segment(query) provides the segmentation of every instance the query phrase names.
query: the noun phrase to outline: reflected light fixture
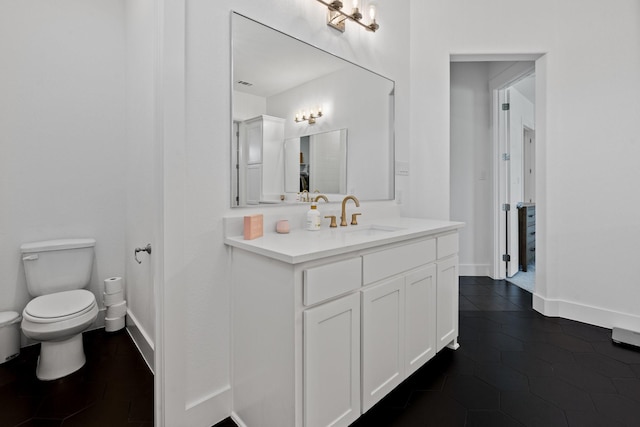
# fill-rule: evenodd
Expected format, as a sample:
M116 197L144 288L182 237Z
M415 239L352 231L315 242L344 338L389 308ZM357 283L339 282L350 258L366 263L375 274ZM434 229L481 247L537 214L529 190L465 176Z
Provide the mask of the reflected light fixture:
M310 110L308 116L304 110L298 113L296 113L294 121L297 123L301 122L306 121L310 124L315 124L317 118L323 117L322 108L318 107L316 111Z
M328 2L321 0L316 0L324 5L328 8L327 19L327 25L342 32L345 32L345 21L350 20L370 31L374 32L380 27L376 22L376 6L372 4L369 6L370 24L366 24L361 21L363 16L359 9L359 0L351 0L353 4L352 10L350 14L342 10L344 4L339 0Z

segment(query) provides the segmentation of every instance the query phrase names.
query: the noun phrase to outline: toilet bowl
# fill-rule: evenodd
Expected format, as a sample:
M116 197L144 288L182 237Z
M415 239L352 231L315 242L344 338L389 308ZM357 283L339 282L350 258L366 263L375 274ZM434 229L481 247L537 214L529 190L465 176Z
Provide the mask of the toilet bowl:
M88 328L95 320L98 314L98 307L93 293L83 289L55 293L41 296L34 299L28 303L23 312L22 329L24 334L31 339L41 342L41 347L36 374L40 380L50 380L60 378L78 370L84 365L86 359L84 353L82 339L82 332Z
M90 284L94 253L95 240L90 238L86 239L64 239L27 243L21 246L22 257L29 294L35 298L26 305L23 311L22 329L25 336L40 342L41 346L36 375L40 380L51 380L63 377L81 368L85 362L82 338L82 332L89 328L97 317L98 308L94 294L84 288Z

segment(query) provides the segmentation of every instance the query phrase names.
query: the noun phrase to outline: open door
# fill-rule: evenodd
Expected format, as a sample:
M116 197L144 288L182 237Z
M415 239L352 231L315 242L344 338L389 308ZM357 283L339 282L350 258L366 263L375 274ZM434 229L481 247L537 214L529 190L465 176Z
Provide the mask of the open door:
M506 125L506 144L507 196L507 201L505 210L506 218L506 244L507 242L506 273L507 277L512 277L519 272L519 243L518 220L518 203L522 202L522 150L521 139L512 133L518 129L512 129L511 122L511 99L510 88L505 89L506 94L506 103L502 104L501 109L504 114Z
M535 131L524 125L523 142L524 165L523 169L524 181L524 196L523 198L524 202L531 203L535 202L535 176L536 172L535 163Z
M512 277L519 271L518 264L519 251L518 242L518 217L517 204L521 201L520 176L518 172L521 168L517 161L512 161L512 154L515 160L519 158L520 147L515 145L520 144L520 138L513 138L511 134L510 105L510 92L509 87L498 91L499 109L498 120L501 155L501 165L500 169L501 181L506 184L499 189L503 194L501 208L503 219L500 223L504 228L504 251L502 257L505 267L506 277Z
M535 123L533 101L528 94L532 91L531 86L531 78L525 77L500 90L499 95L500 103L498 107L501 155L501 178L505 184L501 189L502 200L501 212L504 234L504 254L502 258L505 263L505 276L510 279L520 271L520 251L524 250L520 239L518 207L525 203L533 203L535 199L535 164L534 129Z

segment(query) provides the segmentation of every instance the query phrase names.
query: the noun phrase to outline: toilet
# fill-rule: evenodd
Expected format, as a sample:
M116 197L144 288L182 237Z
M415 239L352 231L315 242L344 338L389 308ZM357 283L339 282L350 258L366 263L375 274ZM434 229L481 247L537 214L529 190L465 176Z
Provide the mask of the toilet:
M21 250L28 291L33 298L23 310L22 330L26 337L42 343L35 376L41 380L54 380L75 372L83 366L86 360L83 347L82 334L97 318L98 308L94 294L86 289L90 282L94 256L95 239L88 238L83 239L65 239L28 243L21 245Z

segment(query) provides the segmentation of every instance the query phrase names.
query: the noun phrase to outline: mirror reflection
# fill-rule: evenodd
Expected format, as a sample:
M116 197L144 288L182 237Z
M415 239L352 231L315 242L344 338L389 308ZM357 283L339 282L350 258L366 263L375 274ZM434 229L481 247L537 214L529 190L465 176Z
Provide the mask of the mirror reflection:
M232 17L232 33L233 73L232 114L235 132L232 142L232 177L231 206L265 205L298 202L302 191L326 194L332 202L340 200L347 194L356 194L360 200L388 200L394 197L393 97L395 84L390 80L233 12Z
M306 191L310 193L337 194L346 194L347 154L347 129L333 131L285 139L285 192L292 193Z

